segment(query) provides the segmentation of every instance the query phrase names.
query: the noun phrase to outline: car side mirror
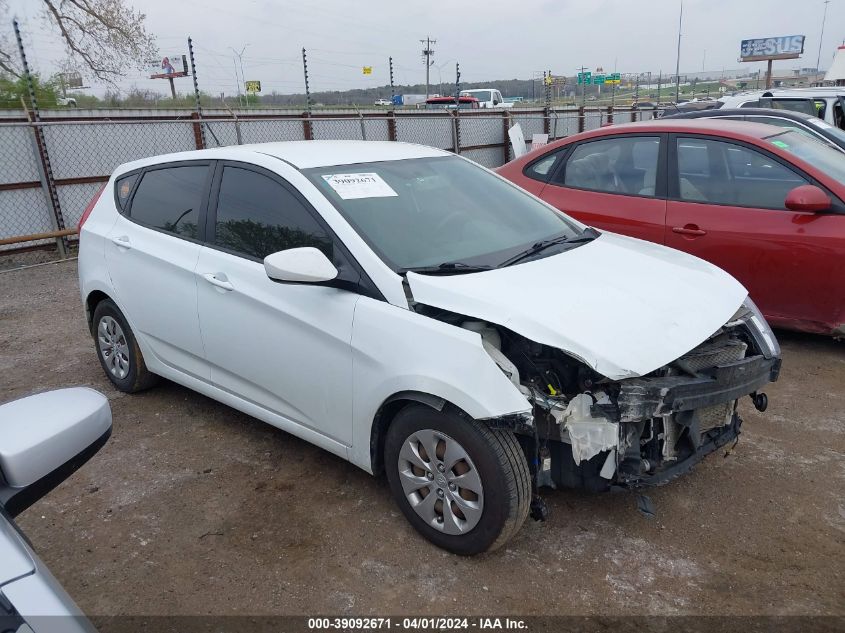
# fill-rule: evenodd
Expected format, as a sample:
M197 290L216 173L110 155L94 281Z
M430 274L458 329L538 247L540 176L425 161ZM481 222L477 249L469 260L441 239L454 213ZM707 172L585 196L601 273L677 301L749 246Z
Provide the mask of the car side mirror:
M832 202L829 196L821 189L814 185L801 185L789 191L785 199L785 205L787 209L798 211L824 211L831 208Z
M92 389L78 387L45 392L0 405L0 504L11 517L15 517L45 495L77 470L104 445L110 435L112 427L111 409L105 396Z
M285 250L270 254L264 258L264 265L267 276L272 280L285 282L314 283L325 282L335 279L338 275L337 269L321 250L313 247L299 247Z

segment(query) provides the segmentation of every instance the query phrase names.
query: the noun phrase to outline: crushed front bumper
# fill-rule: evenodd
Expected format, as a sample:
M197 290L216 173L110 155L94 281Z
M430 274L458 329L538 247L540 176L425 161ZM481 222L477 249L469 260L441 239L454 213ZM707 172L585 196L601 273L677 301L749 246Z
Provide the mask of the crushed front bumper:
M781 358L767 358L757 355L712 367L694 376L676 376L641 378L625 381L621 388L618 403L621 426L621 441L618 468L613 487L636 487L661 485L688 471L707 455L738 438L742 420L736 409L736 401L743 396L753 394L779 377Z
M758 355L714 367L704 371L698 377L674 376L629 379L623 382L618 399L620 422L634 422L654 417L691 411L732 401L755 392L768 383L777 380L781 365L781 358L768 358Z

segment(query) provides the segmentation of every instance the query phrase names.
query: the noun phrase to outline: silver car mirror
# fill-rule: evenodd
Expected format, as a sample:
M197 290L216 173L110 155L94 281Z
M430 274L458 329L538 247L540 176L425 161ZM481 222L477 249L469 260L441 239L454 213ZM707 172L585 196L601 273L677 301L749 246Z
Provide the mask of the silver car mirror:
M338 271L324 253L313 247L299 247L285 250L270 254L264 258L264 265L267 276L272 280L288 282L309 283L316 283L330 281L337 277Z
M29 507L72 474L103 446L111 433L112 421L110 406L105 396L92 389L79 387L57 390L34 395L0 405L0 504L13 517Z

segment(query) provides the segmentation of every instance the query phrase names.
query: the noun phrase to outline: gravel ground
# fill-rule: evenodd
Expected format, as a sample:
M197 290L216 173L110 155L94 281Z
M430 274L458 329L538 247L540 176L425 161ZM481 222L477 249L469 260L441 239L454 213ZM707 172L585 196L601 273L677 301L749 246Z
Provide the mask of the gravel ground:
M47 565L89 615L258 614L576 614L845 615L845 342L781 332L785 363L780 381L769 388L770 409L761 416L745 398L740 405L746 422L741 440L729 457L717 451L686 476L650 493L657 515L651 521L636 511L636 495L550 491L546 497L552 514L546 523L529 522L503 550L468 560L447 554L418 537L393 505L386 482L285 433L170 382L130 397L113 390L97 363L80 304L74 261L0 273L0 402L50 388L89 384L110 398L115 426L111 441L81 470L18 519Z

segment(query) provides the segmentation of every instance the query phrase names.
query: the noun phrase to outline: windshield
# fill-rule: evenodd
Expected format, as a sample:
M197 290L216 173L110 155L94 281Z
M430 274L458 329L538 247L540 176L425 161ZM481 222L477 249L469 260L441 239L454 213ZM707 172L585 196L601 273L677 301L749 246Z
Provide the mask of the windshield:
M466 160L455 156L445 156L306 169L302 171L331 202L376 253L397 272L460 262L464 266L497 267L533 244L553 238L572 238L583 234L582 228L575 222L507 182ZM553 248L543 254L554 254Z
M469 96L477 98L480 101L492 101L492 92L488 90L479 90L477 91L462 91L460 96Z
M791 130L767 137L764 139L812 165L837 182L845 182L845 155L823 142L800 134Z

